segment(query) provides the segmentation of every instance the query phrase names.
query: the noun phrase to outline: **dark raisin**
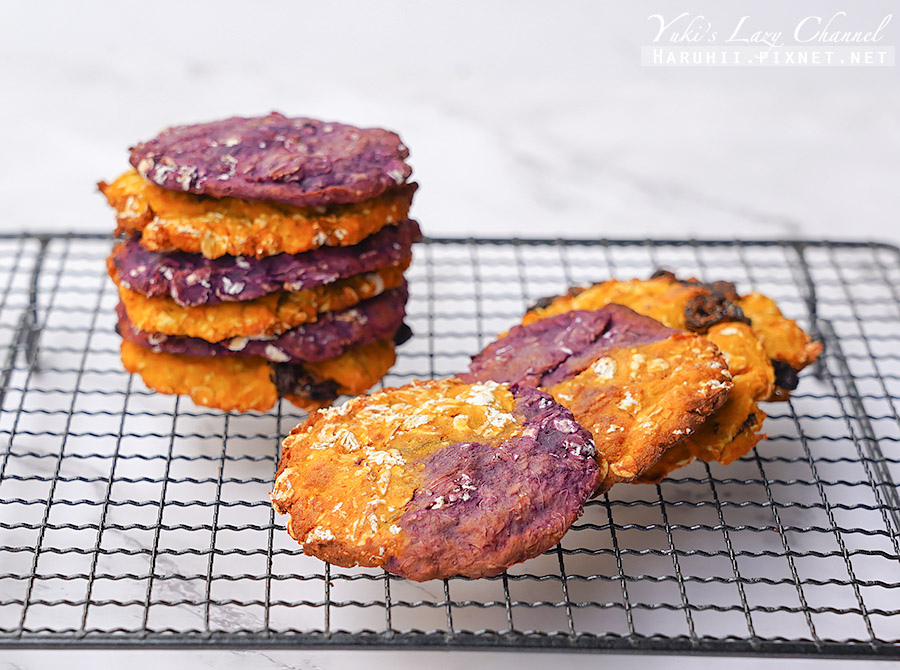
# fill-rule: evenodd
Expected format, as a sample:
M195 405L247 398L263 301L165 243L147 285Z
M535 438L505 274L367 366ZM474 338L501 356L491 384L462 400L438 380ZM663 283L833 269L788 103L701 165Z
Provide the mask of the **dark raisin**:
M687 329L698 332L705 332L709 327L724 321L737 321L749 324L750 320L745 315L739 306L721 294L707 289L690 299L684 308L685 321Z
M403 344L413 336L413 332L409 325L404 321L394 335L393 339L395 346L399 346Z
M799 381L799 377L797 371L786 362L773 359L771 361L775 375L775 383L778 387L789 391L797 388Z
M338 396L338 387L336 382L332 380L318 380L313 376L301 365L291 364L271 363L272 372L271 377L280 396L295 395L315 400L332 400Z

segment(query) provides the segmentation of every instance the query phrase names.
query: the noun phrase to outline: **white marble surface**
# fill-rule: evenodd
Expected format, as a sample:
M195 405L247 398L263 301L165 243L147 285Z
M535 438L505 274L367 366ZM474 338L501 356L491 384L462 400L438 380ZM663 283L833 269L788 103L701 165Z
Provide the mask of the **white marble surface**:
M696 670L722 669L724 663L741 670L760 670L782 664L794 670L816 670L822 667L822 660L735 659L655 656L533 653L521 652L458 652L452 653L409 651L402 652L348 651L247 651L194 653L163 651L144 651L137 653L107 652L33 651L29 652L7 652L0 661L2 670L18 670L67 666L71 668L121 668L124 661L131 670L158 670L160 666L197 669L236 670L247 668L263 670L338 670L366 667L372 670L399 670L409 668L438 668L450 670L503 670L510 667L519 670L546 670L550 668L564 668L568 670L595 670L599 665L623 669L662 670L688 664ZM827 670L858 670L871 662L832 660L825 662ZM882 663L879 667L891 665Z
M639 47L651 38L647 15L660 11L702 11L730 21L746 12L774 24L825 7L871 18L889 13L894 3L873 1L853 8L836 3L733 3L726 8L697 2L423 3L298 3L178 2L166 0L138 6L124 3L18 3L5 5L0 30L0 80L4 157L0 161L3 213L0 230L107 231L113 220L93 184L126 168L126 146L172 123L277 111L396 128L410 147L419 190L414 211L426 231L434 236L787 237L880 239L900 243L900 72L895 68L654 69L640 67ZM0 668L131 666L305 668L353 667L364 661L375 669L429 666L485 668L594 667L599 661L629 667L667 667L675 661L668 657L416 652L299 652L8 652L0 656ZM720 659L690 659L695 668L720 667ZM732 666L754 668L770 661L740 658ZM890 44L898 44L899 19L888 30ZM810 662L792 661L789 667L806 668ZM834 660L829 667L858 666Z
M0 45L7 102L0 113L7 136L0 171L5 194L3 228L109 230L111 218L93 184L114 177L126 166L126 146L172 123L205 120L233 113L266 113L269 109L399 129L410 148L420 187L415 212L427 231L435 235L786 236L896 238L900 174L900 75L897 68L658 69L639 66L639 48L654 33L646 16L667 7L661 3L508 3L261 3L255 13L237 3L161 2L135 5L61 2L40 10L25 2L7 6ZM754 11L775 24L781 14L803 15L802 9L777 11L777 3L753 3ZM882 16L891 2L870 2L853 13ZM678 5L701 11L695 2Z

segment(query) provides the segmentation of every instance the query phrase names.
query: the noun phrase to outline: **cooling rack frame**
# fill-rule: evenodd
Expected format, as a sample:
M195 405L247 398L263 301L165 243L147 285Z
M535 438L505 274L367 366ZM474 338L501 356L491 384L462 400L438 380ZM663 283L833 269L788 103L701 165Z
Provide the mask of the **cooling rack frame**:
M900 339L889 331L900 322L900 248L882 243L793 240L683 240L427 238L416 250L411 308L418 344L406 357L426 366L397 376L445 375L537 298L573 283L629 275L660 265L709 279L734 279L744 289L784 290L790 317L800 318L827 347L822 362L806 373L790 403L771 412L781 430L771 442L784 445L792 456L759 448L741 460L741 476L717 466L697 465L631 499L600 498L560 545L543 556L542 575L516 569L491 580L450 579L420 601L399 596L410 584L381 572L341 570L322 565L321 574L293 575L273 566L281 560L314 560L272 542L284 528L270 512L268 523L238 524L221 521L232 508L267 506L226 497L231 483L266 488L278 454L229 456L229 442L269 443L270 452L298 415L278 406L266 420L277 424L276 434L229 432L240 419L169 398L174 411L137 410L156 427L137 436L162 445L161 458L125 453L130 403L153 402L138 380L111 366L102 373L124 381L125 389L99 395L122 400L122 409L80 409L84 379L95 372L87 363L108 331L112 285L103 278L102 259L112 239L100 234L18 234L0 235L0 326L0 441L0 512L13 509L22 517L0 516L0 537L34 537L34 546L0 541L0 648L264 648L423 648L612 651L900 658L900 610L869 603L898 593L900 506L896 483L899 460L883 452L900 444L900 377L890 345ZM156 512L156 521L125 523L112 519L116 511L137 504L113 496L119 485L160 489L161 497L138 504ZM56 374L72 377L67 411L29 408L40 378ZM761 634L760 622L772 614L808 624L809 637ZM256 629L229 628L214 612L253 607L265 610ZM344 630L337 617L349 609L383 610L382 626ZM142 612L139 626L89 626L96 612L118 608ZM269 545L260 552L216 545L228 532L266 533ZM264 580L264 596L251 601L214 596L217 586ZM274 626L269 615L277 608L284 613L322 612L321 628ZM704 635L707 615L745 620L747 635ZM441 612L444 625L427 630L398 626L399 612ZM266 565L252 574L215 570L213 561L260 556ZM155 608L167 612L188 609L204 626L155 626ZM100 586L146 581L143 598L100 598ZM658 613L683 620L686 634L658 633L640 617ZM277 592L295 580L322 587L323 598L277 598ZM169 523L170 510L211 507L210 523ZM104 560L147 557L145 572L104 573ZM166 547L166 536L179 532L209 533L207 546ZM518 622L537 610L559 616L557 630L528 629ZM866 635L841 639L826 636L830 618L861 625ZM120 475L115 468L130 458L141 465L165 463L162 475ZM795 588L798 606L754 601L756 587L780 594ZM83 506L103 509L94 522L56 521L57 515ZM706 586L737 589L732 603L697 601ZM603 559L608 575L566 571L583 557ZM224 422L221 434L181 433L179 418L189 423ZM129 548L103 542L116 533L148 534L149 543ZM468 610L498 614L492 627L464 630ZM94 544L55 546L49 535L96 533ZM81 610L79 626L36 625L62 611ZM44 555L88 562L86 570L46 569ZM647 585L678 590L672 603L634 595ZM85 418L119 422L118 432L75 431ZM359 585L380 590L380 599L340 598L335 592ZM183 439L209 442L222 440L222 449L185 456ZM723 559L726 572L712 575L686 566L695 559ZM182 583L200 588L173 600L159 595L159 584ZM43 357L81 353L80 366L55 368L43 365ZM173 496L182 486L213 486L213 500ZM173 568L172 557L206 559L206 574ZM650 557L654 570L671 563L671 574L631 573L630 562ZM104 498L66 497L69 487L105 485ZM757 562L784 561L784 573L747 576ZM73 273L97 287L68 297L63 289ZM743 535L777 539L776 548L745 549ZM205 477L172 474L185 462L208 466ZM229 473L237 460L257 468L257 476L243 479ZM106 479L77 468L95 460L109 463ZM599 584L606 600L582 600L575 592ZM483 585L501 596L450 598L451 590L469 594ZM86 590L83 598L50 596L82 581ZM659 535L660 549L630 543L643 533ZM851 605L813 601L830 587ZM58 416L64 428L44 431L32 419L43 410L49 427ZM560 586L556 598L516 596L528 589L544 594L548 585ZM567 537L604 535L591 550ZM833 548L795 549L814 535ZM29 474L22 465L50 463L50 474ZM85 436L101 443L95 453L78 451ZM748 509L758 516L750 523L725 520ZM844 526L843 518L863 515L870 526ZM797 513L816 516L819 525L789 521ZM789 474L806 467L806 477L769 475L782 466ZM46 489L45 497L17 495L29 487ZM707 536L721 538L719 550L704 549ZM661 513L661 522L642 523L647 510ZM824 384L825 393L809 392L803 384ZM64 343L84 335L84 350ZM459 341L445 361L441 347ZM859 298L860 285L879 296ZM820 577L815 560L829 564ZM698 547L681 545L702 536ZM42 452L43 441L60 445ZM671 498L687 490L689 500ZM859 474L840 476L841 467Z

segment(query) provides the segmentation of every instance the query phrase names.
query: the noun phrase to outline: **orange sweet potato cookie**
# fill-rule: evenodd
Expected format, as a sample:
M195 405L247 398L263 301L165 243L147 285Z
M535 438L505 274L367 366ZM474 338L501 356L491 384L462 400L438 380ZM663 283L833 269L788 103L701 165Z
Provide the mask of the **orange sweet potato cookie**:
M277 400L278 394L271 378L271 367L261 358L221 358L191 357L181 355L152 352L124 339L121 344L121 354L123 365L128 372L140 375L146 385L155 391L166 394L188 395L196 404L230 411L268 411Z
M612 350L581 373L545 389L560 403L572 411L578 422L594 434L597 447L610 464L611 483L632 481L653 466L666 451L705 425L703 421L722 405L731 387L728 371L715 347L705 338L688 334L676 334L666 340L636 347Z
M522 326L557 314L574 310L596 310L613 303L626 306L638 313L653 318L667 326L674 328L687 329L685 313L685 306L702 291L699 287L685 287L666 278L656 278L648 280L633 280L625 281L611 280L594 284L587 287L573 287L564 295L540 299L522 318Z
M338 357L317 363L298 365L273 364L259 357L204 357L153 352L124 339L121 345L122 362L128 372L140 375L146 385L155 391L168 394L187 395L198 405L230 411L268 411L281 395L302 409L309 411L328 405L340 394L355 395L364 392L380 380L395 362L394 345L391 340L382 340L350 349Z
M627 305L639 313L650 316L671 327L693 329L701 332L718 346L728 363L734 384L726 402L690 439L670 449L655 467L639 477L639 481L658 481L673 469L687 464L695 458L727 464L747 453L764 437L760 432L766 414L758 407L757 402L785 398L787 391L778 388L771 357L778 355L797 364L812 362L821 350L794 322L770 311L778 308L768 299L753 293L749 297L754 317L764 307L768 308L769 319L748 325L746 316L738 304L725 294L737 298L732 288L715 283L716 291L704 285L679 282L666 274L650 280L612 281L595 284L585 289L573 289L566 295L545 300L526 314L523 324L575 309L600 309L610 302ZM773 332L790 333L794 339L780 338L780 348L766 350L762 344L766 335ZM796 375L790 385L796 386Z
M792 320L785 318L773 300L759 293L752 293L739 298L738 303L745 315L751 320L752 328L775 367L779 377L785 376L789 377L788 389L797 384L796 373L816 361L823 351L823 343L815 341ZM786 399L787 395L776 386L777 399Z
M727 282L701 283L694 279L680 280L670 273L660 271L651 280L607 281L584 288L573 288L565 295L542 300L524 316L523 324L566 311L578 309L598 309L609 303L622 304L672 327L704 333L717 323L729 322L748 323L756 337L763 345L776 370L776 382L766 400L784 399L797 383L797 372L815 361L822 351L822 344L814 341L792 320L785 318L772 300L756 293L741 297L737 294L733 285Z
M749 452L764 436L760 433L766 414L758 407L757 402L769 396L774 383L772 368L767 365L767 353L747 324L737 323L725 323L712 326L705 337L715 343L725 358L732 376L732 388L724 404L703 423L694 434L670 448L654 466L640 476L637 481L644 483L656 483L676 469L687 465L696 458L708 462L714 461L726 465Z
M101 182L97 185L117 214L117 235L140 233L142 245L153 251L182 250L215 259L224 255L264 257L281 253L296 254L323 246L348 246L356 244L385 226L405 220L416 188L414 183L401 185L369 200L360 203L322 207L300 207L265 201L250 201L227 197L220 199L165 189L145 180L135 170L130 170L111 183Z
M486 380L525 384L541 387L572 412L578 422L592 432L597 452L609 462L608 485L618 481L630 481L652 467L666 450L694 432L725 401L731 385L731 375L717 347L705 337L672 329L615 303L593 311L574 310L511 329L508 335L487 346L470 364L470 372L461 376L465 380Z
M120 298L130 320L139 330L169 335L197 337L214 343L233 337L251 337L261 335L278 335L292 328L316 321L320 313L345 309L367 299L399 286L403 283L403 273L410 263L410 257L399 265L339 280L333 283L290 292L274 293L254 300L182 307L169 297L147 297L122 285L110 257L108 261L109 274L117 284Z

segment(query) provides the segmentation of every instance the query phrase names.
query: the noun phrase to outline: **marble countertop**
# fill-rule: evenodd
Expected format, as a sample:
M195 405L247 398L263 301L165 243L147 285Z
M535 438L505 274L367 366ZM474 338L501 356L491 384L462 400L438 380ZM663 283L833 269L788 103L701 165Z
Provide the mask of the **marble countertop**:
M413 212L431 236L874 239L900 244L900 72L896 67L642 68L639 51L655 33L647 16L659 12L704 14L731 25L745 13L766 26L794 22L800 16L848 11L858 22L875 24L894 7L887 1L851 7L834 2L739 2L723 8L720 3L650 0L635 2L416 2L256 3L160 0L140 5L91 2L14 3L5 7L0 33L3 147L0 180L4 185L2 231L110 231L114 220L94 184L127 168L127 147L170 124L275 110L398 130L409 147L419 190ZM597 655L481 653L297 651L121 652L18 651L0 654L0 668L127 665L137 670L165 664L181 667L340 668L364 662L371 668L431 666L481 668L595 667ZM601 661L643 668L669 667L672 657L605 655ZM720 658L690 659L695 668L719 667ZM733 666L755 668L768 660L740 658ZM886 32L889 44L897 44L900 18ZM789 667L801 668L820 661L793 660ZM857 666L854 662L832 661L830 667Z
M0 54L11 66L1 74L10 101L1 112L7 133L0 173L5 189L3 228L109 231L111 215L93 185L99 179L111 179L127 166L125 148L170 124L275 110L397 129L411 149L419 190L414 211L426 231L435 235L670 237L813 237L898 239L900 148L898 68L653 68L640 66L639 48L654 32L647 20L654 3L622 3L615 9L594 2L534 3L449 3L438 8L403 1L373 8L361 2L328 5L264 3L279 21L254 18L239 3L176 3L163 1L140 7L58 4L40 13L25 2L8 8Z

